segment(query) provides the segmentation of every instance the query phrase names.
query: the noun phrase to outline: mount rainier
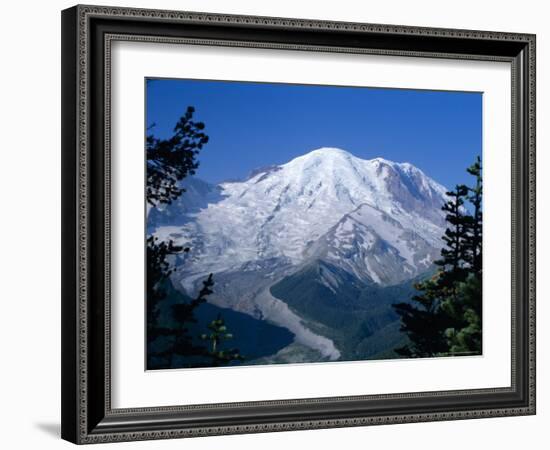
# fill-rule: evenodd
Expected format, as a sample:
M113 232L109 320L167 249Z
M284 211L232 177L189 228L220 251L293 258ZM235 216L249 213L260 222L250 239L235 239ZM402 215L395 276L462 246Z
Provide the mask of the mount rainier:
M173 280L176 289L193 296L209 273L214 273L215 289L209 301L218 306L235 310L288 329L294 336L293 347L284 349L272 357L271 362L299 362L305 352L314 351L318 360L354 359L384 354L385 346L403 339L390 302L401 300L412 292L412 281L433 270L433 261L439 257L445 226L445 216L441 208L447 199L446 189L409 163L398 163L379 158L364 161L341 149L319 148L283 164L254 171L247 179L212 185L192 176L180 183L186 191L173 204L149 211L147 221L148 232L192 249L177 259Z

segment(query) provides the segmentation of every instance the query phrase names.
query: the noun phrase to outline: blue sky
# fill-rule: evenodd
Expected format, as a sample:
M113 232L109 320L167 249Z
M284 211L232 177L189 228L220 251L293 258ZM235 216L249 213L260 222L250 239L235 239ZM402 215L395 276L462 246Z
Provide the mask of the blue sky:
M364 159L380 157L398 162L410 162L447 187L452 187L458 183L470 183L471 178L464 170L482 150L482 93L473 93L327 86L292 85L288 84L155 79L147 81L147 126L155 123L152 133L161 138L169 137L177 120L190 104L196 108L195 119L204 122L210 139L198 158L201 163L196 175L207 181L216 183L224 180L243 178L255 168L273 164L281 164L319 147L338 147Z

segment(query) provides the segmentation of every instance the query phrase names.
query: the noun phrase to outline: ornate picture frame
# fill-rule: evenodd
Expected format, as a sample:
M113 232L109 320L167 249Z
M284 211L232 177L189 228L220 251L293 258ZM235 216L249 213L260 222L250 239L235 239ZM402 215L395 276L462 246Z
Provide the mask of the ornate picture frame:
M79 5L62 11L62 438L78 444L338 427L463 419L535 414L535 35L525 34L244 16ZM111 321L111 181L111 50L113 42L153 42L159 45L184 43L193 45L288 50L445 59L507 62L511 65L511 168L512 286L510 386L497 386L479 389L437 390L419 392L345 396L318 397L184 405L114 408L112 402L112 373L111 336L115 325Z

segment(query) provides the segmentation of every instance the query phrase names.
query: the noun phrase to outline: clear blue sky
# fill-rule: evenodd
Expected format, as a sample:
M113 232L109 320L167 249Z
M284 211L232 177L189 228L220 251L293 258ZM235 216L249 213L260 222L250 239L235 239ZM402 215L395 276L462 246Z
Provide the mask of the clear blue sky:
M204 122L210 140L201 153L197 177L214 183L229 179L243 178L255 168L273 164L281 164L319 147L339 147L365 159L380 157L398 162L409 162L418 167L435 180L448 187L471 181L465 170L482 150L482 93L473 93L325 86L292 85L288 84L155 79L147 81L147 126L156 123L152 131L157 137L166 138L170 136L176 122L190 104L196 108L195 119Z

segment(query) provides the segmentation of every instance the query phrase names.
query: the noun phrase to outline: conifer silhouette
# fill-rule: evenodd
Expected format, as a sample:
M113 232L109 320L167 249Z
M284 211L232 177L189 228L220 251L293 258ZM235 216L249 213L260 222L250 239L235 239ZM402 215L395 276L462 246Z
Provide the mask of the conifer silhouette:
M189 252L189 248L175 245L173 241L161 241L151 234L147 239L147 363L149 369L174 367L174 360L176 356L192 358L192 366L226 364L234 360L242 360L238 350L234 350L230 353L219 353L215 355L204 346L198 344L200 336L195 338L190 334L189 325L196 323L195 312L198 306L207 301L207 296L211 294L214 283L212 273L208 276L196 298L190 301L177 303L171 307L171 325L162 324L160 313L160 307L163 301L167 299L168 291L174 291L170 279L174 269L169 259L181 254ZM199 165L196 158L209 139L204 130L205 124L193 120L194 108L190 105L175 125L173 136L168 139L160 139L151 134L146 137L147 167L146 201L150 207L170 204L186 191L178 184L186 177L194 174Z
M482 296L482 178L481 158L477 157L475 163L466 170L476 178L474 186L457 185L454 190L447 193L449 200L442 208L446 213L447 228L442 238L445 244L441 251L441 259L434 262L439 268L432 277L415 285L419 293L409 301L393 305L401 320L401 330L407 334L410 343L394 350L397 354L410 357L420 357L481 354L482 330L481 316ZM472 209L471 214L465 206L468 201Z

